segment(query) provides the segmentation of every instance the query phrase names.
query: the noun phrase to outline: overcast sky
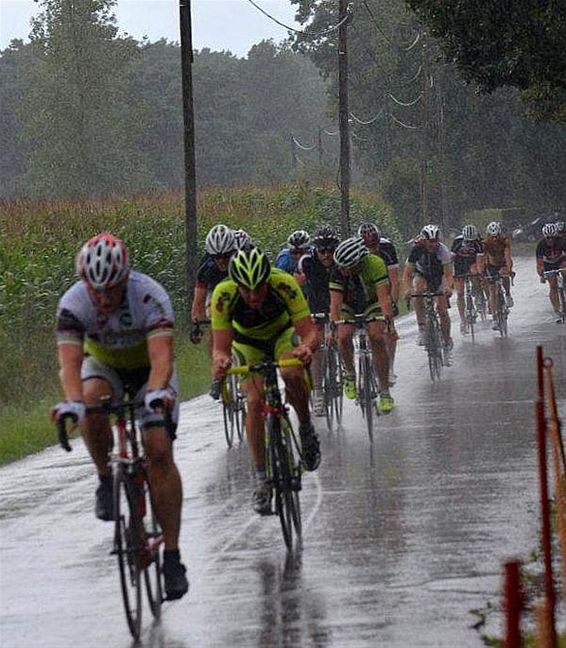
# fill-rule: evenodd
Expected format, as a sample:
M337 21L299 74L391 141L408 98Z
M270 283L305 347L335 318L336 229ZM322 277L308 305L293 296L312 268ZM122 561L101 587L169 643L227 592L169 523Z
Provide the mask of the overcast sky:
M242 56L246 54L252 45L263 39L273 38L277 43L287 37L287 30L267 18L246 0L192 0L193 36L193 46L197 49L208 47L214 50L229 50L233 53ZM115 11L119 28L139 40L146 34L152 42L162 37L179 42L179 0L118 0ZM39 10L38 4L32 0L0 0L0 49L4 49L13 38L27 39L30 30L29 21ZM295 9L288 0L253 0L282 23L297 27L293 20Z

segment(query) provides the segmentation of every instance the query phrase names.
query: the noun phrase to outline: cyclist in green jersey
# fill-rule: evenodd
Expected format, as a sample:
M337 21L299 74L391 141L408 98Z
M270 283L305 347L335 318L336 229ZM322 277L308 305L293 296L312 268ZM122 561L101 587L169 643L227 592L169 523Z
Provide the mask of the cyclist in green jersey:
M365 313L368 317L377 319L367 323L367 330L372 350L373 362L380 385L379 412L390 413L394 407L394 401L389 392L389 358L386 341L386 335L397 337L393 320L393 309L391 301L387 268L382 258L370 253L361 237L353 237L342 242L335 250L334 259L337 266L330 279L330 317L332 322L347 320L355 314ZM346 372L344 380L344 393L346 397L352 399L356 398L353 339L354 325L347 323L339 323L337 333L338 343Z
M257 363L267 356L277 361L283 358L296 357L308 366L320 342L318 329L312 320L308 305L301 289L292 275L271 266L265 254L255 248L239 251L230 261L228 278L216 286L212 296L211 309L211 320L213 339L213 352L212 371L215 380L222 379L231 365L234 352L240 363L247 364ZM243 383L247 398L246 432L257 475L257 485L253 497L253 509L261 515L271 512L271 487L266 483L263 410L263 378L254 374ZM319 442L310 418L309 405L309 390L302 367L289 367L280 369L288 400L298 414L303 459L307 470L315 470L320 462Z

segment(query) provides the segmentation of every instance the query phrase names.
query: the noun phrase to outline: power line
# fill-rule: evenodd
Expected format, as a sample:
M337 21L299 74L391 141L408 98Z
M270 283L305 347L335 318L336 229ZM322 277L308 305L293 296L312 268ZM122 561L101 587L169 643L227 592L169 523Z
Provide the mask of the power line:
M339 23L320 32L314 32L306 30L298 30L282 22L270 14L256 3L254 0L248 0L249 3L268 18L277 24L292 32L305 36L316 37L324 36L337 30L350 18L350 14L347 14Z
M292 136L292 139L295 145L302 150L307 151L309 151L315 149L316 145L316 143L311 146L306 146L300 143L295 137L296 136Z

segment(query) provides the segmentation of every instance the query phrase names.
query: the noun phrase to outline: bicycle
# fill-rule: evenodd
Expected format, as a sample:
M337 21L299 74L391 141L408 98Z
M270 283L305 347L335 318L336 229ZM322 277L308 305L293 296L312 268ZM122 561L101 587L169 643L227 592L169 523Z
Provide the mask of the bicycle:
M266 358L260 362L250 365L243 365L230 368L226 374L230 375L247 376L256 373L264 376L264 411L265 457L266 481L274 490L275 512L280 520L284 541L289 552L293 550L293 532L299 540L302 535L302 525L299 493L302 486L301 482L302 478L301 454L298 442L289 417L289 407L283 403L277 379L277 368L304 366L297 358L282 359L278 362ZM221 381L214 381L209 392L213 398L218 399L222 388Z
M502 278L499 276L492 280L495 285L495 310L493 314L494 320L494 330L498 330L502 337L507 337L508 331L507 324L509 309L506 304Z
M411 298L423 298L425 307L425 348L427 352L430 376L433 382L440 379L442 368L444 366L448 366L448 351L443 348L440 322L436 308L435 302L435 298L445 294L441 292L424 292L422 293L412 293Z
M478 315L478 311L476 307L474 296L475 291L472 281L472 275L466 273L465 280L465 318L466 332L469 332L471 336L472 342L475 342L475 325Z
M233 374L223 385L221 395L221 399L223 407L223 416L225 439L229 449L233 446L235 431L240 442L244 439L245 421L246 416L245 397L241 390L238 377ZM196 320L192 322L191 340L200 341L204 332L203 329L210 325L210 320Z
M345 324L352 324L356 327L358 352L357 391L356 403L360 406L361 413L366 422L367 429L370 442L373 442L373 437L374 417L379 416L378 401L377 401L380 391L373 364L372 349L368 346L367 323L374 321L381 321L374 317L369 318L364 314L356 314L352 320L344 320L336 321L334 325Z
M341 423L343 411L343 371L338 350L332 334L334 327L330 321L327 313L318 313L313 315L313 319L318 323L324 325L324 336L321 342L322 356L321 368L322 380L322 389L324 397L325 416L328 427L331 431L335 417L338 427Z
M136 410L140 407L139 403L128 400L112 404L109 398L104 398L100 405L86 407L87 413L102 412L115 416L114 427L115 440L114 449L109 456L113 479L113 503L114 537L111 555L117 555L123 604L129 629L134 639L138 640L141 632L142 610L142 579L145 584L147 598L152 615L157 619L160 615L164 588L162 570L162 556L163 536L154 512L151 486L148 477L146 460L140 438L140 433L136 418ZM67 433L67 420L71 419L76 424L72 416L61 418L57 423L58 437L61 447L68 452L72 450ZM175 438L170 416L166 413L166 426L171 438Z
M559 302L559 309L557 323L561 323L566 324L566 281L564 275L565 269L559 269L555 270L551 270L543 272L543 277L547 280L554 276L557 278L557 287Z

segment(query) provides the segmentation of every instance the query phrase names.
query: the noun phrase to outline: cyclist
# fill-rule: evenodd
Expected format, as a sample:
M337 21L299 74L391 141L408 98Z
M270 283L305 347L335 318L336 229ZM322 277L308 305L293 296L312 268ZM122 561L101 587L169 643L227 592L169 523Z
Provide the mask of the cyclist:
M453 347L450 318L448 312L448 300L452 293L453 278L451 253L445 244L440 241L440 228L434 224L429 224L422 227L420 239L417 239L409 255L404 269L403 280L406 301L410 301L411 293L440 292L444 294L435 298L441 327L444 347L447 352L451 351ZM418 327L418 344L423 347L426 341L425 328L425 310L422 298L415 298L414 305Z
M483 289L481 283L481 275L483 268L484 251L479 230L474 224L468 224L463 227L462 233L455 238L451 247L454 269L454 283L457 295L457 302L460 319L460 331L464 336L467 332L464 291L466 274L472 275L473 292L477 296Z
M351 319L353 315L363 313L377 320L368 322L367 329L374 365L381 389L378 410L383 413L390 413L394 407L394 401L389 392L389 358L385 339L387 334L396 336L393 320L393 310L390 297L389 282L386 265L382 258L370 253L361 237L352 237L339 244L334 253L334 260L336 267L330 278L330 317L333 322ZM337 333L338 343L345 369L344 384L344 395L351 400L357 397L353 342L354 325L346 322L338 324Z
M313 249L310 254L303 255L298 263L297 273L303 277L302 287L304 290L312 313L328 313L330 305L329 284L330 275L334 267L333 254L340 241L337 231L329 225L323 225L313 235ZM313 412L315 416L324 416L325 412L324 405L324 397L322 391L322 349L320 348L314 351L311 368L314 389L313 398Z
M99 404L101 397L109 396L118 401L126 394L141 402L138 414L141 422L143 443L148 459L148 471L158 519L163 531L165 545L164 558L165 587L168 598L180 598L188 591L188 583L178 549L182 499L182 483L173 456L172 440L166 432L162 413L153 405L159 400L173 407L173 421L176 426L179 409L176 401L177 381L173 358L173 334L174 316L169 296L161 285L148 276L130 269L127 248L123 242L106 231L91 238L82 248L77 258L77 271L81 279L64 293L58 304L56 330L61 383L65 401L53 407L53 415L56 420L65 415L73 415L80 426L86 445L98 472L99 485L96 491L95 513L100 520L113 520L113 498L111 470L108 463L108 454L112 446L112 434L107 414L98 412L86 414L85 407Z
M496 297L495 280L498 276L502 277L503 285L505 293L505 301L508 308L513 307L513 301L510 291L510 279L513 269L513 262L511 254L511 248L510 239L504 235L501 223L493 221L486 226L486 235L483 239L483 243L485 255L485 271L489 298L490 312L495 315L495 301ZM494 316L493 329L498 331L498 327Z
M209 319L209 311L210 299L214 287L228 276L228 262L237 249L237 244L235 233L224 224L218 224L210 229L205 240L205 247L206 253L199 264L196 281L191 311L192 329L190 335L190 341L197 345L202 340L202 331L197 322Z
M558 234L557 234L559 238L564 239L566 238L566 223L563 221L557 221L556 224Z
M302 256L310 251L310 236L308 232L304 230L296 230L288 237L286 247L280 251L275 260L275 267L291 274L295 273L297 268L298 262Z
M392 303L394 315L398 316L398 304L400 287L399 284L399 264L397 251L393 243L388 239L382 236L378 227L373 223L361 223L358 229L358 236L362 237L366 246L371 253L380 257L385 261L388 271L390 286L390 295ZM396 376L393 369L397 344L397 340L396 336L387 336L386 340L390 359L389 381L392 386L396 381Z
M560 236L557 225L553 223L543 225L542 229L543 239L538 242L536 250L536 268L542 284L548 280L544 277L544 271L556 270L561 269L564 276L566 277L566 238ZM557 280L556 276L548 277L549 289L549 297L554 310L558 314L560 309Z
M295 279L290 275L271 266L265 254L254 247L250 250L241 250L232 258L229 268L229 278L217 285L213 293L211 307L213 342L212 374L215 379L222 379L232 362L232 350L243 364L254 364L267 356L276 360L295 356L308 366L319 344L319 332L311 318L307 302ZM263 379L254 375L245 381L243 386L247 396L246 432L256 471L257 483L253 496L253 509L260 514L270 514L272 490L265 480L265 462L263 408ZM319 442L310 418L309 407L309 391L302 366L281 369L288 399L298 414L303 461L307 470L315 470L320 462Z

